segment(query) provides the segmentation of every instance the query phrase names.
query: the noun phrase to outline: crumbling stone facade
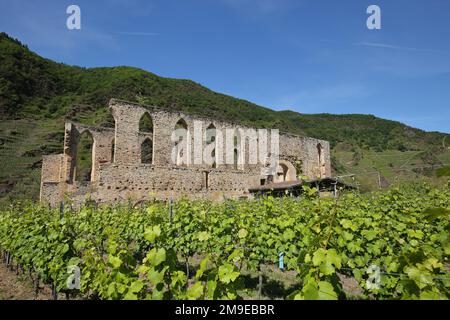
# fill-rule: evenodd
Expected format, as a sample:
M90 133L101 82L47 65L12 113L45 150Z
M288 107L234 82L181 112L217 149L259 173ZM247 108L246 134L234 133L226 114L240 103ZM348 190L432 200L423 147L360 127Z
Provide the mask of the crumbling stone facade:
M115 121L115 129L93 127L71 122L65 123L64 153L57 155L43 156L40 200L54 206L58 205L61 201L69 199L78 205L90 200L99 203L115 203L129 201L136 202L155 198L163 200L187 197L193 199L207 199L218 201L228 198L249 197L249 188L270 182L296 181L301 177L313 179L331 176L330 149L328 141L280 133L279 138L279 163L275 175L270 177L263 175L262 164L248 164L250 143L259 136L240 137L235 150L236 156L242 160L237 163L230 164L225 161L218 161L212 165L199 163L191 149L194 148L194 121L201 121L218 130L233 129L249 129L241 125L197 117L156 107L146 107L133 103L112 99L108 105ZM81 135L86 132L90 133L93 140L90 181L77 181L77 148ZM173 131L181 123L189 133L186 148L185 153L184 158L189 157L189 164L173 162L174 148ZM145 114L149 115L153 125L152 132L140 132L139 125L140 121ZM143 144L151 145L150 163L142 163ZM225 158L225 151L217 147L214 151L215 160Z

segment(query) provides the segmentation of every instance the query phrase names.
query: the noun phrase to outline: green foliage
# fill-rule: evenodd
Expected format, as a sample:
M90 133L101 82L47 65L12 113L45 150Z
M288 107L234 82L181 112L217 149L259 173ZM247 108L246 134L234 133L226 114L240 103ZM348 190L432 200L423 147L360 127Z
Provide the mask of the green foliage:
M38 273L44 281L56 284L57 292L67 291L66 282L71 276L67 271L67 266L76 265L81 269L81 294L92 298L109 299L239 299L246 289L241 274L242 267L259 273L261 266L276 263L280 252L284 252L285 268L297 274L299 288L285 298L300 299L348 299L337 274L355 277L363 294L358 298L377 299L446 299L450 298L449 285L448 261L450 254L450 195L448 189L434 189L426 185L422 185L365 195L349 193L338 199L322 199L312 196L316 192L311 188L311 197L278 199L270 197L252 201L227 201L219 204L202 201L178 201L173 206L173 221L170 222L168 205L156 202L135 210L127 206L90 208L86 207L75 213L68 211L62 213L35 205L17 205L0 212L0 249L11 253L13 259L27 270ZM195 255L203 258L195 272L189 272L183 262ZM379 282L376 286L371 281L374 272L373 265L380 269Z
M438 169L436 169L436 174L438 177L449 176L450 178L450 166L446 166Z

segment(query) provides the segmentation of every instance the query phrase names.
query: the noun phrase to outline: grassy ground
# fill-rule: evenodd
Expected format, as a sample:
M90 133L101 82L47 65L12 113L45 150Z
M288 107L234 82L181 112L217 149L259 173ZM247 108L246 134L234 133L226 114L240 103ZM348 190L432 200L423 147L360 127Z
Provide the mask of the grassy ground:
M62 151L63 132L64 128L63 122L37 120L33 121L29 120L0 121L0 161L1 165L0 176L0 198L3 197L3 201L7 202L13 199L37 199L39 192L40 177L41 171L42 155L60 152Z
M432 165L450 164L450 152L435 154L431 154L424 151L408 151L388 150L381 152L360 149L355 151L347 150L343 150L338 147L333 150L335 156L342 168L341 174L355 174L355 179L345 178L348 183L358 182L363 191L373 190L378 188L378 177L377 172L380 172L381 178L381 184L383 188L411 181L423 180L434 184L441 185L445 183L447 178L443 177L439 178L435 176L435 169L431 167Z

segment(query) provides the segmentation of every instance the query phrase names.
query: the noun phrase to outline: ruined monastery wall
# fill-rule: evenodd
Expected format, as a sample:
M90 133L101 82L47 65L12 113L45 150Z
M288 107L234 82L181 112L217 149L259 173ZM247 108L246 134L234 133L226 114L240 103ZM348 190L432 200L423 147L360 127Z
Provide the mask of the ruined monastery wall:
M101 203L110 203L145 200L155 198L163 200L187 197L193 199L207 199L218 201L228 198L249 197L248 189L266 182L262 163L248 164L250 159L249 146L265 143L270 149L270 135L265 142L264 136L240 136L237 129L249 129L248 127L216 120L192 116L156 107L148 107L112 99L109 107L115 121L115 128L100 128L69 122L65 123L64 152L59 155L44 156L43 160L41 186L41 200L55 206L65 198L71 199L75 204L81 204L88 199ZM329 142L287 134L279 134L279 154L280 164L274 182L295 181L301 175L314 179L331 175ZM215 155L216 163L212 166L201 162L195 150L194 139L203 139L208 125L223 132L224 145L222 149L218 149L219 141L210 142ZM92 166L90 181L77 181L77 149L81 136L87 132L92 138ZM185 148L175 151L172 135L177 123L185 125L188 133L187 138L190 142ZM152 132L139 132L139 123L144 114L149 114L153 127ZM226 157L227 139L234 142L230 147L234 149L235 164L225 164ZM150 163L142 163L141 151L145 143L151 144ZM172 161L172 157L177 157L178 151L180 159L185 153L189 155L188 163L177 164ZM203 121L202 132L197 132L194 127L195 121ZM225 129L235 129L231 133ZM246 164L240 164L244 159Z

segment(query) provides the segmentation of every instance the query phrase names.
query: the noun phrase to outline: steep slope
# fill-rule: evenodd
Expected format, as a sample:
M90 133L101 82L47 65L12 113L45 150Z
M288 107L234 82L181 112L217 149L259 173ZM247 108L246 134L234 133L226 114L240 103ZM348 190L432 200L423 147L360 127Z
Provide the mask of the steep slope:
M0 32L0 162L0 196L36 198L38 189L40 161L42 154L62 152L63 126L64 119L70 119L88 124L111 125L111 118L106 109L107 102L111 97L178 110L188 113L208 116L223 120L238 122L258 127L277 128L283 131L329 140L333 147L341 147L350 152L365 150L384 152L388 150L411 151L432 150L436 155L444 152L443 142L448 134L425 132L394 121L385 120L369 115L300 114L292 111L277 112L240 99L214 92L190 80L164 78L140 69L128 67L94 68L84 68L57 63L39 56L18 41ZM347 171L352 168L341 161L338 157L334 157L334 166L337 171Z

